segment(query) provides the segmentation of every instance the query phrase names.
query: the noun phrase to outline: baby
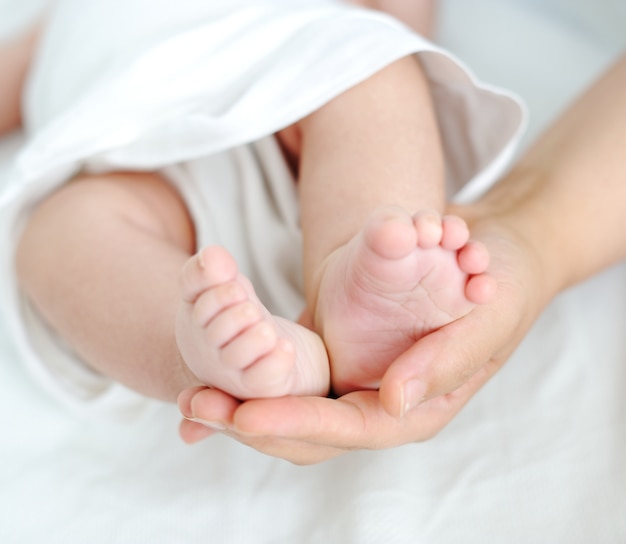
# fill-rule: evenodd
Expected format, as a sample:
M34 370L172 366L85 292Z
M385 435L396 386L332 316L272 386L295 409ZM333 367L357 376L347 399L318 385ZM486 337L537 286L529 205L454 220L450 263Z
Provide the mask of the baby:
M143 394L172 402L183 389L205 384L242 399L289 395L340 395L353 390L375 389L388 366L421 337L465 314L494 295L495 282L486 272L489 258L484 246L470 241L467 225L458 217L444 215L444 168L438 127L426 77L416 57L404 55L275 134L285 159L293 171L299 197L303 247L303 277L306 307L298 323L269 313L228 249L214 244L196 251L197 232L187 201L160 171L117 171L98 173L81 172L42 199L30 215L18 243L15 262L20 287L46 322L89 367ZM0 55L3 77L0 117L4 132L14 127L18 119L15 100L36 43L35 34L5 47Z

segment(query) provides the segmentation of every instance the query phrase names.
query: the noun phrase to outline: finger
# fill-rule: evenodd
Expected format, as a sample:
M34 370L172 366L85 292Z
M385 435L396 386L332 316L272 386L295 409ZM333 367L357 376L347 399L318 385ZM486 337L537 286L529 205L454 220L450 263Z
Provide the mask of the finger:
M249 401L242 404L234 411L231 424L224 433L247 445L267 454L298 464L316 463L339 455L353 449L381 449L433 438L458 412L480 385L472 386L471 382L453 393L427 401L406 415L402 421L388 415L378 400L378 393L372 391L351 393L337 400L317 397L290 397ZM196 390L195 397L191 402L195 407L195 413L209 415L214 418L215 392L219 395L218 399L224 400L223 393L212 390ZM208 400L209 408L201 406Z
M184 442L191 445L205 439L218 433L218 431L210 428L202 424L192 421L183 418L179 426L179 435Z
M453 395L436 399L419 407L402 420L390 416L381 405L376 391L354 392L336 400L318 397L289 397L248 401L235 412L234 428L237 433L252 438L256 436L272 436L305 442L314 445L321 445L342 450L359 449L383 449L411 442L429 439L442 429L469 397Z
M231 396L219 390L206 387L198 387L182 391L178 398L178 403L179 409L184 418L191 422L199 422L206 427L216 430L222 431L232 426L233 416L240 402ZM184 427L188 429L189 425Z
M177 399L177 403L180 411L183 416L188 419L193 417L193 413L191 405L192 400L195 395L201 391L208 389L203 386L198 386L200 387L191 388L183 390L179 395Z
M381 382L380 393L381 403L388 414L396 418L401 418L413 408L428 399L447 394L457 390L486 365L493 367L492 375L497 369L493 355L497 350L499 337L487 318L491 315L481 307L477 307L468 315L424 337L405 352L389 367ZM502 364L504 357L496 361Z
M228 395L220 391L203 387L198 387L181 392L178 400L180 409L185 418L181 422L179 430L182 439L189 444L193 444L209 437L220 431L234 439L265 454L284 459L297 465L307 465L321 462L345 453L346 451L320 444L310 444L302 441L273 436L262 436L257 433L252 435L241 434L236 431L233 424L234 414L240 403Z

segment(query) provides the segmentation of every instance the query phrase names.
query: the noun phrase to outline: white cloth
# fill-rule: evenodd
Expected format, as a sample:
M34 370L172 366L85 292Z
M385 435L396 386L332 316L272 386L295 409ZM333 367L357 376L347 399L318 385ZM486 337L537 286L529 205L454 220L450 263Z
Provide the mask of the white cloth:
M82 168L91 171L160 169L181 190L193 215L200 244L219 243L229 248L271 311L294 319L303 307L300 280L298 213L293 180L271 135L402 56L418 52L429 77L443 135L450 193L469 199L485 188L503 169L521 131L524 111L510 94L477 82L459 61L386 16L325 0L239 0L227 3L198 0L108 0L104 1L62 0L55 4L27 87L25 117L30 139L18 158L2 206L4 249L0 287L12 333L23 357L41 383L61 400L101 415L128 418L150 402L86 368L55 336L19 294L12 267L14 244L30 209L37 201Z

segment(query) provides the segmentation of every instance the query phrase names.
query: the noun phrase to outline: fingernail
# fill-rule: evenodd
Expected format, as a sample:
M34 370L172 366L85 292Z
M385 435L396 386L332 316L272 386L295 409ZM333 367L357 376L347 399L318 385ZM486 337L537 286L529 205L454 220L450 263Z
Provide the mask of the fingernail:
M426 391L426 385L421 381L417 379L413 379L406 381L402 388L400 412L402 418L407 413L421 403L424 399Z
M204 426L218 431L222 431L226 430L226 426L223 423L215 421L209 421L193 417L185 417L186 420L198 423Z

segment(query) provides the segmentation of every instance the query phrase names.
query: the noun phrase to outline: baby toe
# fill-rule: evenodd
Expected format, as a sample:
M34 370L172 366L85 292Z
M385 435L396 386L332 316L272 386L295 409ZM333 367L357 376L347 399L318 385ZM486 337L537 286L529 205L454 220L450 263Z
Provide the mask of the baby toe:
M194 302L200 294L209 288L234 279L237 275L238 271L237 265L234 259L227 250L219 246L209 246L199 251L186 262L183 268L180 278L180 288L183 299L188 302Z
M207 325L205 334L211 344L218 347L222 347L236 340L248 329L258 324L262 318L262 313L256 305L247 301L227 308L215 316Z
M365 227L364 234L365 246L371 251L382 258L394 260L403 258L415 248L417 243L416 234L412 222L411 216L400 208L390 207L383 207L372 214Z
M443 217L442 222L442 227L441 246L445 249L454 251L462 248L469 241L469 230L464 220L457 216L448 215Z
M235 282L229 282L224 284L208 289L199 295L193 306L192 317L194 323L200 327L204 327L221 312L230 307L243 302L248 298L242 286Z
M221 357L225 364L232 367L240 369L245 369L256 362L257 360L271 352L276 346L278 338L275 328L272 324L265 321L260 321L243 331L230 342L222 347L221 352Z
M443 231L442 219L440 214L434 211L423 211L413 215L413 222L415 230L417 234L417 244L420 248L429 249L439 245L442 239Z

